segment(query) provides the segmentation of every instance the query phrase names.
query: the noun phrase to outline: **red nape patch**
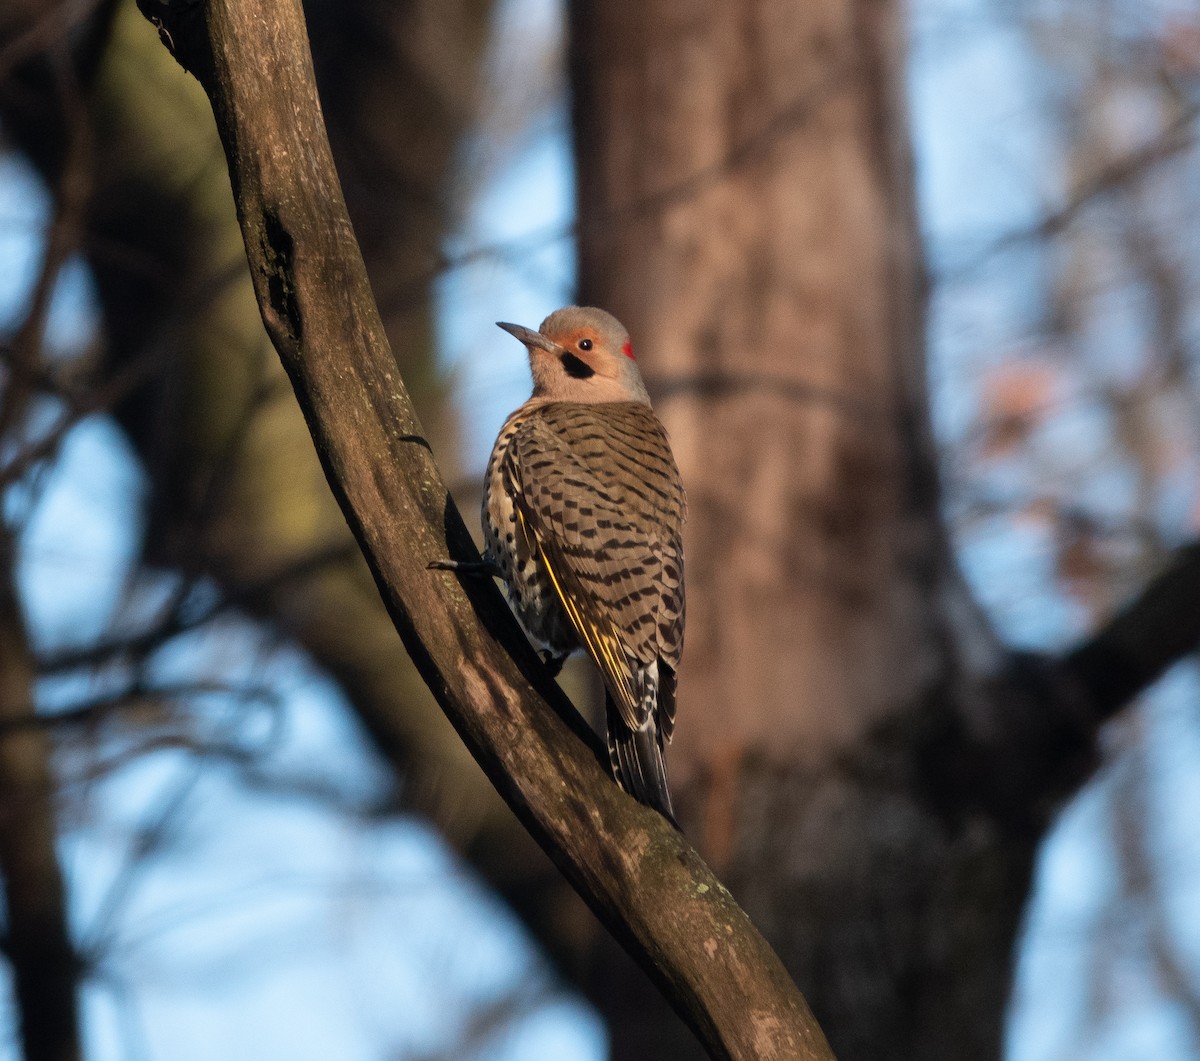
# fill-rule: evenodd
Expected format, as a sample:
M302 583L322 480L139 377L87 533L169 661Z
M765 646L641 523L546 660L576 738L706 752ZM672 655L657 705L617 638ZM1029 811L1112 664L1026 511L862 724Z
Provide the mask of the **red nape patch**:
M631 342L627 339L621 349L622 353L627 357L631 359L635 359L632 351Z

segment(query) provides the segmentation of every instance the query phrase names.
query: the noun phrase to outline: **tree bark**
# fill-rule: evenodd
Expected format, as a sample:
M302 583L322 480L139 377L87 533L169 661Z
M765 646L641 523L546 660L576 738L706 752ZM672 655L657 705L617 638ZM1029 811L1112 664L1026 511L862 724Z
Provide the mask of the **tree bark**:
M291 379L332 487L362 548L401 636L427 683L497 788L600 916L639 960L717 1058L829 1058L828 1049L803 1000L757 932L686 843L661 818L623 795L604 773L598 743L551 683L493 585L466 585L427 566L448 556L467 560L475 550L440 478L387 345L333 168L315 89L299 2L282 2L267 16L235 2L170 3L142 0L143 9L182 64L195 73L209 94L227 155L250 267L264 322Z

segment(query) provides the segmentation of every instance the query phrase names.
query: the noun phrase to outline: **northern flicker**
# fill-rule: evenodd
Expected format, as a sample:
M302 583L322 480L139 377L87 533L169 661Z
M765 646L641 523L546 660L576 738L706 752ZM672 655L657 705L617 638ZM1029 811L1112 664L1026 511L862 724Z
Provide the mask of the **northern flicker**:
M682 529L685 516L685 495L664 429L653 412L624 327L610 314L597 308L567 307L548 316L537 331L504 322L498 325L527 346L534 394L505 421L488 462L482 513L488 560L499 570L515 612L531 639L559 661L581 646L601 670L606 692L607 740L612 771L621 787L674 822L662 750L674 727L677 670L683 648L684 600Z

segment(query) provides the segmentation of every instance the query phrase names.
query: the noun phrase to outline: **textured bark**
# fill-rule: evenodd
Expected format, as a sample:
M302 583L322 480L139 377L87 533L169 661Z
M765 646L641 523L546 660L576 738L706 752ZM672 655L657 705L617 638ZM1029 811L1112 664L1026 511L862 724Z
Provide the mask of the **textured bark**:
M195 73L210 96L226 151L252 276L264 322L296 391L329 481L375 576L389 611L425 680L497 788L605 922L648 970L716 1058L830 1057L819 1029L778 961L721 885L664 819L629 800L606 777L595 740L546 676L493 584L462 586L450 575L430 573L427 565L448 555L466 560L475 551L435 467L386 341L338 185L315 91L299 0L279 3L268 16L231 0L202 4L141 2L182 64Z
M75 1061L81 1056L76 995L78 967L67 924L65 889L56 851L55 785L51 762L51 741L46 731L34 725L33 685L36 674L12 577L12 540L0 530L0 875L3 879L6 924L5 955L12 969L23 1061Z
M671 765L683 821L779 950L844 1060L998 1058L1013 950L1036 847L1052 798L1082 777L1095 730L1055 667L1004 652L963 587L944 540L925 392L924 275L904 102L904 46L900 7L889 0L841 0L825 4L728 0L700 7L584 0L573 5L572 44L583 300L608 307L629 326L688 488L688 631ZM648 1014L641 995L596 989L620 1058L694 1056L664 1016ZM623 981L615 955L599 955L597 982Z

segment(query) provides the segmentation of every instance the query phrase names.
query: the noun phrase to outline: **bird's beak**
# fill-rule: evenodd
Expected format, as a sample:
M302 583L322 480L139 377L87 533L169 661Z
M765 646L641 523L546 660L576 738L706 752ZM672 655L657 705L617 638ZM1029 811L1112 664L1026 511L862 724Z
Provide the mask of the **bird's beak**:
M530 349L540 349L552 353L560 352L559 346L540 333L520 325L503 322L496 322L497 326L509 333Z

